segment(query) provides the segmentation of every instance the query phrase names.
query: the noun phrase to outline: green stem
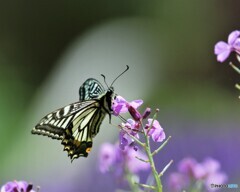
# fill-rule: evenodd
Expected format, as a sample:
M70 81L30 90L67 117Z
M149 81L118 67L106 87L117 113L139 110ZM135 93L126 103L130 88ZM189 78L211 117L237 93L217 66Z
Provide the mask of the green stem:
M140 192L141 191L136 183L137 182L133 180L134 176L132 173L131 174L127 168L125 168L125 178L127 179L129 186L131 190L131 192Z
M149 160L145 160L141 158L140 158L137 156L135 156L135 158L143 162L148 163L149 163Z
M121 131L122 130L135 141L142 147L144 147L144 142L143 144L140 140L133 136L121 127Z
M235 84L235 87L240 90L240 85L239 84Z
M240 73L240 69L237 67L231 62L229 64L239 75Z
M171 136L169 136L165 142L157 149L152 153L152 156L156 155L168 142L171 138Z
M153 175L155 180L156 186L155 191L158 192L162 192L162 186L161 181L158 175L158 171L157 173L155 165L151 151L150 142L149 143L149 138L145 131L144 131L145 145L146 143L145 148L145 150L148 157L152 172ZM143 129L144 129L142 122L141 121L141 125ZM153 120L155 119L154 117Z
M142 187L149 189L155 190L155 187L153 186L148 185L139 183L134 183Z
M173 160L171 160L163 169L159 174L159 177L163 176L163 175L173 162Z

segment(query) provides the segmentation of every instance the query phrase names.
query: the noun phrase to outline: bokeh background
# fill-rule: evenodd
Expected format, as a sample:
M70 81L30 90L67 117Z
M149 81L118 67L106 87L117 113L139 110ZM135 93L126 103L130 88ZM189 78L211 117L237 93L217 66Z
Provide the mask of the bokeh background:
M117 141L118 131L108 124L108 117L104 121L99 134L94 141L94 147L88 158L77 159L71 164L59 141L52 140L46 137L31 135L30 130L44 115L58 108L78 100L78 90L81 84L89 77L97 78L102 82L101 73L106 74L108 84L129 64L130 70L115 83L115 91L129 100L142 98L145 102L142 111L147 106L160 109L159 120L164 128L167 135L171 135L172 139L156 159L159 171L172 159L176 162L170 167L163 179L164 187L167 191L166 179L171 172L176 171L177 164L182 158L191 156L200 161L207 157L213 157L221 163L222 169L229 177L228 183L240 184L240 138L239 120L240 108L239 92L234 88L234 84L239 82L239 76L225 63L217 63L213 52L214 44L220 40L227 40L228 33L239 28L240 22L239 1L234 0L190 1L136 1L132 0L124 1L55 1L26 1L6 1L0 0L0 7L0 153L0 185L10 180L25 180L41 186L41 192L92 191L114 191L119 185L110 174L104 175L99 173L97 162L98 150L101 143ZM120 119L114 118L114 123L119 123Z

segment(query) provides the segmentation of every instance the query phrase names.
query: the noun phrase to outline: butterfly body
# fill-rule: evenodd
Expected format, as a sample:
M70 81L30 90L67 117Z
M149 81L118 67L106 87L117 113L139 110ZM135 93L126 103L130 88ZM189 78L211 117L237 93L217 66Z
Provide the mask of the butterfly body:
M91 78L87 79L79 89L80 101L76 102L54 111L50 113L41 119L39 123L32 129L32 134L44 135L50 137L53 139L63 140L61 142L64 146L64 150L68 152L68 156L73 160L81 156L87 157L92 147L92 138L95 137L99 130L101 124L107 113L111 118L112 108L111 109L114 92L112 86L106 90L104 88L96 79Z

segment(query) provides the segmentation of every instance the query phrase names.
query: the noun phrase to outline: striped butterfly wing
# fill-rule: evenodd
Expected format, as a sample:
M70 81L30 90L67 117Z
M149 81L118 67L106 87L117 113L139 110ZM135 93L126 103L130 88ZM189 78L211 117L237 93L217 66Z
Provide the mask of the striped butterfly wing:
M89 78L83 83L79 90L79 96L80 96L79 100L82 101L93 99L99 98L99 96L100 96L106 92L104 88L101 83L97 80L93 78Z
M43 135L56 139L62 140L62 144L64 145L64 150L66 150L72 161L76 158L82 156L87 157L92 147L92 138L98 133L101 123L108 112L101 105L101 100L105 99L105 96L100 99L92 100L88 100L81 102L77 102L57 110L47 115L43 118L40 121L32 130L32 134L36 134Z

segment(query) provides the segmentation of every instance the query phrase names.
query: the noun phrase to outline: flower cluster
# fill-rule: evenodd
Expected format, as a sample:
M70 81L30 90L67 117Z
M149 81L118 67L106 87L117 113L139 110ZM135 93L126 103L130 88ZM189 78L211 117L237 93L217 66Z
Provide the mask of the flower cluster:
M140 161L135 158L147 159L147 156L139 150L137 151L132 147L127 147L123 150L119 148L120 147L116 144L105 143L101 146L100 150L99 163L100 172L105 173L111 170L114 172L117 177L122 177L125 173L126 169L127 170L134 174L135 173L139 173L137 172L147 170L151 167L147 164L144 162Z
M240 31L238 30L234 30L236 31L231 32L228 37L228 43L226 43L222 41L218 42L215 46L214 51L217 56L217 60L220 62L224 62L227 59L231 52L235 52L238 63L240 63ZM229 64L239 75L240 73L240 68L235 65L231 62ZM235 86L239 91L240 89L240 84L235 84ZM240 96L239 97L240 99Z
M191 158L185 158L179 163L178 168L178 172L177 172L170 174L168 182L169 184L169 188L170 188L172 192L177 192L182 191L188 189L199 189L199 191L203 191L200 188L204 186L208 191L213 191L217 189L218 188L211 188L211 184L223 184L226 182L227 178L226 174L220 171L220 163L217 161L211 158L206 158L202 163L198 163L195 159Z
M1 188L1 192L37 192L33 190L33 185L31 184L29 184L25 181L12 181L8 182L4 185Z
M146 108L146 109L142 115L137 109L139 106L143 104L143 100L135 100L131 102L126 101L123 97L119 96L117 96L113 103L112 110L113 108L113 113L116 115L123 113L129 112L133 119L129 119L124 123L121 124L122 131L121 129L119 136L120 144L120 148L123 149L127 146L132 145L134 145L134 139L130 136L132 136L138 139L139 138L139 134L138 133L142 131L141 128L142 120L147 118L150 114L151 113L151 109L150 108ZM163 129L157 120L149 118L148 123L144 126L144 130L148 136L151 136L153 141L158 142L162 142L165 138L166 137ZM134 149L137 149L136 145Z
M129 102L121 96L117 96L113 102L112 106L113 114L120 117L124 121L117 127L120 128L119 136L119 140L118 144L113 145L108 143L103 144L100 151L99 162L99 167L101 172L103 173L111 171L117 176L127 180L130 187L132 191L143 191L139 188L148 188L146 189L162 192L162 186L160 178L172 162L172 161L159 173L155 167L155 163L152 157L157 154L166 144L170 138L170 137L157 149L153 152L150 145L150 138L155 142L162 142L166 137L163 129L159 123L156 119L157 109L152 118L147 119L151 113L151 108L146 108L144 112L140 113L137 108L143 104L143 100L136 100ZM138 179L137 173L142 170L147 170L151 168L152 175L155 181L151 181L149 186L149 181L147 181L147 184L142 184L137 181ZM120 114L128 112L132 118L125 120ZM142 147L139 151L138 146ZM143 149L144 153L140 150ZM143 139L145 141L140 141Z
M220 62L224 62L229 56L231 52L236 52L239 56L240 52L240 31L238 30L234 30L236 31L231 32L228 37L228 42L220 41L215 45L214 52L217 56L217 60Z

